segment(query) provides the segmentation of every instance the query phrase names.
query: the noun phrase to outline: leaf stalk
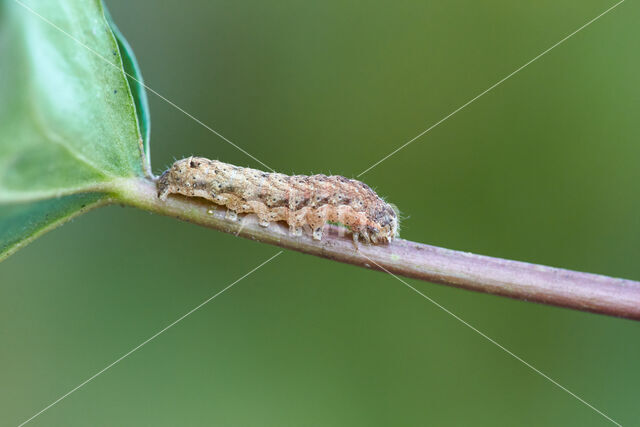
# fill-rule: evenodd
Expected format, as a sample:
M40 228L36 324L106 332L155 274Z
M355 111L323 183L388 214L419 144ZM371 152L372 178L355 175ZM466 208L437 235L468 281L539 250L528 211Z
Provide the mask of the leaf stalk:
M640 282L479 255L398 239L387 245L361 245L356 249L349 235L341 228L328 225L322 241L316 241L306 234L300 236L292 235L287 227L279 223L272 223L266 228L259 225L255 215L245 216L236 221L226 218L225 211L202 199L171 196L164 202L157 197L156 183L151 179L135 178L118 181L115 190L117 198L121 203L260 242L370 269L385 271L392 274L517 299L619 317L640 320Z

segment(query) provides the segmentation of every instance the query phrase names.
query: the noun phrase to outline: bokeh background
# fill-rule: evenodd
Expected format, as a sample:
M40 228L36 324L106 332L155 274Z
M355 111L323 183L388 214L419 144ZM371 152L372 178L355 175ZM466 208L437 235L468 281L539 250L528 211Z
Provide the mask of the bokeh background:
M285 253L33 421L34 426L154 426L197 425L244 426L607 425L607 420L389 276L296 253ZM147 84L278 171L289 173L333 173L353 177L615 3L611 1L313 1L150 1L108 0L113 17L136 50ZM448 248L640 280L640 72L640 4L627 1L361 178L403 211L402 237ZM277 252L276 248L128 208L110 207L90 213L41 238L0 265L0 424L15 426ZM640 424L640 323L484 295L411 280L416 287L623 425ZM150 93L152 117L152 161L157 174L178 157L196 154L254 168L260 165Z

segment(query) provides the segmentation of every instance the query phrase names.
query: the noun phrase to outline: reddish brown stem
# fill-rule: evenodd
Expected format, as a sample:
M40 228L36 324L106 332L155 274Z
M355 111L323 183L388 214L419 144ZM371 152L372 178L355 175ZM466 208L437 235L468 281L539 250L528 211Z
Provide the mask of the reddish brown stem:
M225 220L225 212L201 199L179 197L169 197L165 202L157 198L155 182L145 179L121 181L116 188L118 198L129 205L265 243L367 268L386 271L396 275L449 285L461 288L535 302L614 316L640 320L640 282L490 257L446 249L399 239L388 245L360 245L357 251L349 235L341 236L337 227L330 227L321 241L315 241L309 235L297 236L291 235L287 227L278 223L271 223L268 228L261 227L254 216L243 217L238 221Z

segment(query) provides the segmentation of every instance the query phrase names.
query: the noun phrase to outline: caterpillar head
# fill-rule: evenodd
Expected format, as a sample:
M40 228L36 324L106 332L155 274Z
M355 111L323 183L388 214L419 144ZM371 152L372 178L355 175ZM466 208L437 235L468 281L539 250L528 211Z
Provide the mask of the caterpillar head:
M165 201L168 194L180 192L178 190L182 185L188 169L196 167L199 165L201 159L194 157L191 157L183 159L177 161L159 177L157 184L158 197Z
M163 200L166 200L167 196L171 192L170 185L170 169L168 169L160 176L157 182L158 197Z

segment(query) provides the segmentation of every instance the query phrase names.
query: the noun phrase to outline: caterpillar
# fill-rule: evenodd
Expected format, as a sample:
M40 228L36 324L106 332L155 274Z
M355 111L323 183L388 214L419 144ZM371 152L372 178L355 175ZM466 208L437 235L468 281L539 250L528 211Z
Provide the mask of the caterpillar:
M361 238L364 242L373 244L388 243L397 236L399 224L398 215L394 206L387 203L368 186L362 182L340 176L314 175L310 176L298 175L290 176L279 173L269 173L254 169L240 167L200 157L189 157L175 162L157 181L158 197L165 201L169 194L179 194L190 197L200 197L227 208L227 217L236 220L239 213L252 213L257 215L260 225L267 227L270 222L285 221L289 226L290 232L301 236L303 228L309 227L314 240L322 240L324 225L329 222L346 227L351 232L355 244Z

